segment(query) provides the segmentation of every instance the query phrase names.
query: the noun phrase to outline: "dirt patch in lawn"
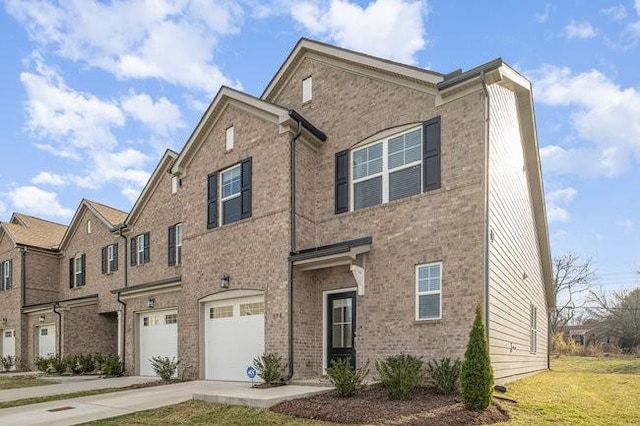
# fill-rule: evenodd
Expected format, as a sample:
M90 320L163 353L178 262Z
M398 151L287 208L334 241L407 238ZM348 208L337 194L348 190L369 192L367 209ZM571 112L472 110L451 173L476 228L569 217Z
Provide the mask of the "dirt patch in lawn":
M459 396L440 395L427 388L421 388L409 399L400 401L389 400L383 388L375 384L358 395L350 398L340 398L334 391L310 397L281 403L271 408L272 411L298 417L323 420L340 423L404 426L413 425L473 425L499 423L509 420L509 416L503 409L496 405L492 405L485 411L470 411L465 409Z

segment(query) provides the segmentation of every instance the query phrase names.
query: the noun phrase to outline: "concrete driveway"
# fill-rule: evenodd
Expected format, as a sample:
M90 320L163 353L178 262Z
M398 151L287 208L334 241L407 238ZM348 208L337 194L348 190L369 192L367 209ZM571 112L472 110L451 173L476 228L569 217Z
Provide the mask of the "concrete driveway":
M283 400L298 398L317 393L325 392L331 388L311 386L298 386L292 385L267 389L252 389L248 383L228 382L194 381L152 387L85 397L62 400L5 409L0 409L0 425L22 426L20 425L43 426L69 425L117 416L179 403L193 399L195 395L204 400L249 406L266 407ZM33 390L39 388L27 388Z

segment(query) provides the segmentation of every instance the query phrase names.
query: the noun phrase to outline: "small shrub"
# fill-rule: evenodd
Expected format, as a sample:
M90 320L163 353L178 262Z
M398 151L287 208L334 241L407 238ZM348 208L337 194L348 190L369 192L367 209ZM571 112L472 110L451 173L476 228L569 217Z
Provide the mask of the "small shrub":
M111 354L104 357L104 361L102 363L100 367L102 374L109 376L117 376L121 374L122 370L122 364L118 355ZM169 378L173 375L171 374Z
M420 382L426 373L422 357L418 357L406 354L392 355L380 362L376 362L376 368L380 376L382 384L385 388L390 399L405 399L414 393Z
M368 364L363 367L358 368L354 368L351 363L350 359L346 358L339 358L331 361L331 365L326 369L331 383L335 386L337 394L342 397L346 397L353 396L365 387L364 380L369 373Z
M157 375L164 381L169 381L176 373L177 367L181 361L176 361L175 356L171 359L167 357L161 356L155 356L150 359L151 365Z
M256 370L257 374L265 383L272 384L280 381L283 377L285 365L281 356L276 353L264 353L263 355L253 359L253 365Z
M79 357L82 355L74 355L66 357L65 358L64 360L67 365L69 369L72 374L80 374L82 373L81 366L79 362Z
M4 371L9 371L11 368L15 366L15 360L16 360L15 356L9 355L4 356L0 357L0 366L2 367Z
M34 360L34 364L37 369L42 372L47 373L49 372L52 360L56 358L55 356L49 356L47 357L36 357Z
M466 408L472 410L483 410L487 408L491 401L493 381L493 373L490 361L488 345L482 318L481 306L477 306L475 319L470 334L465 355L465 359L462 365L461 376L462 399Z
M433 380L435 391L441 394L455 394L458 390L458 383L460 375L462 362L457 358L454 362L449 358L444 358L439 361L437 360L430 361L426 364L431 378Z
M95 356L98 354L79 354L77 357L77 362L78 366L79 374L88 374L92 373L100 366L98 357Z
M68 371L69 367L67 360L56 356L52 356L50 362L49 367L47 371L49 373L60 375L64 374Z

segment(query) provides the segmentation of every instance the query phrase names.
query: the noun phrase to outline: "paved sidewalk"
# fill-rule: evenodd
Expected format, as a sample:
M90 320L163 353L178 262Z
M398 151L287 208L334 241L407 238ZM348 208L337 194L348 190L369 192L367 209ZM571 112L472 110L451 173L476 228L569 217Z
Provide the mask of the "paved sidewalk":
M14 389L0 390L0 402L10 401L27 398L39 397L92 390L96 389L126 387L132 385L150 382L158 380L158 378L151 377L128 376L112 378L100 378L97 376L76 376L84 378L81 380L66 380L62 383L47 385ZM51 380L61 380L61 377L55 377Z
M228 382L194 381L105 394L50 402L0 410L0 425L23 426L56 426L69 425L127 414L138 411L147 410L175 404L193 399L194 395L200 395L210 400L214 398L229 398L228 403L261 407L272 405L270 401L293 399L316 393L325 392L329 389L315 386L298 386L292 385L267 389L252 389L248 383Z

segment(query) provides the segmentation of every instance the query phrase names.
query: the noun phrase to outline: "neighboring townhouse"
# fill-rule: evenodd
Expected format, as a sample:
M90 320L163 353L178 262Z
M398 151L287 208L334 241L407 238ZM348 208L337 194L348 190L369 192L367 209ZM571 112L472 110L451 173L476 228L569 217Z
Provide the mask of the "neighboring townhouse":
M29 316L22 313L24 305L41 303L56 297L58 288L59 264L58 248L67 226L22 214L14 213L9 222L0 222L0 330L2 337L0 344L0 354L15 356L17 369L23 370L31 368L33 355L40 349L44 352L53 354L57 352L54 330L50 328L55 323L52 318L34 322L29 320ZM44 334L39 348L29 336Z
M117 231L122 228L126 213L94 201L84 199L80 204L59 245L59 257L55 277L55 293L46 300L28 304L23 308L29 332L29 340L33 342L33 351L28 358L30 363L37 356L45 356L52 352L63 357L86 352L118 353L118 313L120 306L109 291L125 282L120 268L125 259L122 248L124 239ZM54 344L55 351L48 351L48 344Z
M183 195L180 190L180 178L171 176L170 169L179 154L167 149L125 221L128 253L124 266L127 278L126 282L112 291L120 302L124 313L125 332L123 337L125 369L132 374L155 375L149 360L154 356L179 357L177 350L178 346L186 348L193 344L192 350L197 350L193 334L181 333L178 341L179 318L184 318L178 310L182 308L183 218ZM183 363L183 369L189 368Z
M401 352L432 358L463 357L476 305L483 307L496 379L502 380L548 368L546 307L551 303L550 254L530 83L499 59L470 70L445 75L302 39L296 46L259 99L226 87L221 89L178 156L166 154L126 222L130 248L136 250L126 287L115 292L127 302L127 362L129 373L144 374L148 357L164 351L181 359L180 375L215 380L247 380L245 370L262 351L279 353L289 362L288 379L322 376L333 359L347 356L355 366ZM182 268L173 270L169 265L176 235L170 227L181 223ZM148 260L140 243L152 253Z

